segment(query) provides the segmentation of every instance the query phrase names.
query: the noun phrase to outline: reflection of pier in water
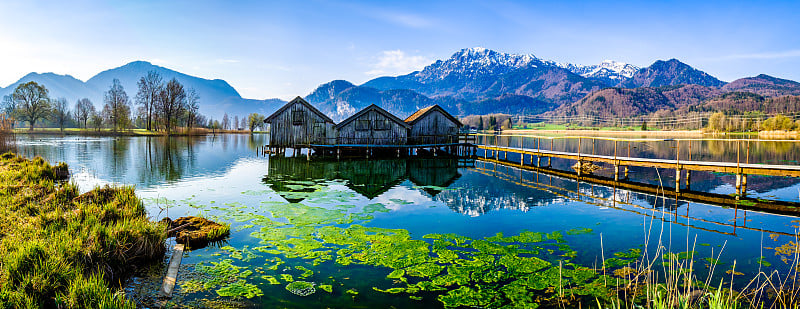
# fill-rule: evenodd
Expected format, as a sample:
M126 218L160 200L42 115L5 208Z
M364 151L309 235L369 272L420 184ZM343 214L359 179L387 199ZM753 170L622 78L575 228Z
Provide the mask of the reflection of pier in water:
M410 159L347 160L314 160L310 161L300 158L274 156L269 159L269 173L263 178L263 182L269 184L277 193L294 191L286 185L286 181L330 180L339 179L346 180L346 186L357 193L369 199L373 199L408 179L424 192L432 197L436 196L443 187L447 187L461 177L457 168L467 166L463 160L441 158L433 159L414 158ZM474 166L474 161L468 161L469 166Z
M736 235L738 229L742 229L790 236L794 236L792 232L777 231L759 227L748 226L748 209L735 205L726 211L732 212L732 223L722 222L711 220L690 214L690 206L692 201L677 199L663 194L655 195L640 191L621 188L617 186L607 186L571 177L565 177L540 170L533 170L489 162L479 161L474 170L483 175L490 176L515 185L524 189L536 189L527 191L535 191L546 192L551 196L548 200L528 201L519 205L509 207L527 211L532 206L545 204L562 203L566 201L576 201L600 207L605 207L700 230L729 235ZM469 209L458 205L462 201L470 201L476 198L463 195L470 195L470 189L456 194L461 196L452 196L448 198L456 205L448 205L454 209L466 209L465 213L482 213L492 209ZM481 193L472 191L472 195ZM800 204L786 202L796 206ZM702 202L702 204L715 204ZM754 211L750 210L751 216Z

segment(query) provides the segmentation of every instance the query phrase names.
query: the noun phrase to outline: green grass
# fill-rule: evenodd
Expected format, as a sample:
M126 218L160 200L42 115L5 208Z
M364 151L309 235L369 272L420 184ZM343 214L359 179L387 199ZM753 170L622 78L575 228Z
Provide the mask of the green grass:
M148 221L144 208L131 187L110 187L98 188L81 195L74 184L64 183L66 164L53 166L38 157L30 160L8 153L0 155L0 308L35 308L50 307L73 308L135 308L133 304L114 286L129 276L136 266L162 260L165 250L165 227Z

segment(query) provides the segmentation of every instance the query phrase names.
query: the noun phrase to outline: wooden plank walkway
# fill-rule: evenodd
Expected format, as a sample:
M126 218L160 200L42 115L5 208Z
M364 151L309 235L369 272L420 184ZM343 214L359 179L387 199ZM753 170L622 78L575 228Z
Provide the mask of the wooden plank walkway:
M800 177L800 165L782 165L724 162L699 161L668 159L658 159L617 156L598 155L537 149L486 145L476 145L477 148L486 151L492 151L493 155L484 157L497 157L498 152L515 153L525 155L530 155L545 158L552 158L569 159L579 161L607 163L618 166L630 166L663 168L683 170L717 172L735 174L754 175L777 176Z
M743 197L737 197L728 195L686 190L678 192L671 188L629 181L619 181L609 178L587 174L581 175L571 171L566 171L517 163L489 158L478 158L479 160L492 163L536 172L581 182L591 183L617 189L624 189L671 199L702 203L740 209L755 210L777 214L796 216L800 215L800 203L777 201Z

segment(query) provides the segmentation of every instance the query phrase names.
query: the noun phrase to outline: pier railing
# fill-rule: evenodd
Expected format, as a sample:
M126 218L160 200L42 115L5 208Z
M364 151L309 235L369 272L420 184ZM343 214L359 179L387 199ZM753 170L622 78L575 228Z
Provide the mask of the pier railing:
M478 139L476 146L483 151L478 157L489 158L500 161L508 161L508 154L512 153L518 156L520 164L524 165L526 156L530 157L530 165L534 165L534 158L536 158L535 167L542 167L542 159L546 159L547 166L551 165L552 158L574 160L581 165L585 162L612 164L614 171L614 179L619 180L621 173L627 179L629 166L675 169L675 191L679 192L681 188L682 172L685 172L687 188L688 187L692 171L701 171L727 173L736 175L736 194L746 195L747 175L758 175L800 177L800 165L774 164L758 164L750 162L751 143L761 142L767 140L735 139L665 139L564 136L510 135L476 134ZM708 142L719 141L736 144L735 161L717 161L706 158L702 154L693 158L692 145L698 142ZM650 142L661 142L661 153L673 153L672 157L637 156L630 151ZM603 147L596 147L599 140L605 143ZM582 168L576 168L577 175L581 176ZM772 142L788 142L781 140L768 140ZM795 140L790 142L800 146Z

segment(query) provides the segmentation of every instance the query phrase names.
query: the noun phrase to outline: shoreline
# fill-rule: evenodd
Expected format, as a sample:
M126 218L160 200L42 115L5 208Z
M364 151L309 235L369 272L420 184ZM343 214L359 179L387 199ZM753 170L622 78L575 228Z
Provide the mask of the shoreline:
M212 131L204 129L202 130L194 130L191 132L174 132L169 134L161 131L148 131L141 129L137 129L122 131L111 131L106 129L98 131L92 129L86 130L70 128L63 131L56 128L41 128L32 130L24 129L17 129L13 130L13 134L26 135L77 136L201 136L221 134L239 134L243 135L260 134L266 133L261 131L249 132L251 131L218 130Z

